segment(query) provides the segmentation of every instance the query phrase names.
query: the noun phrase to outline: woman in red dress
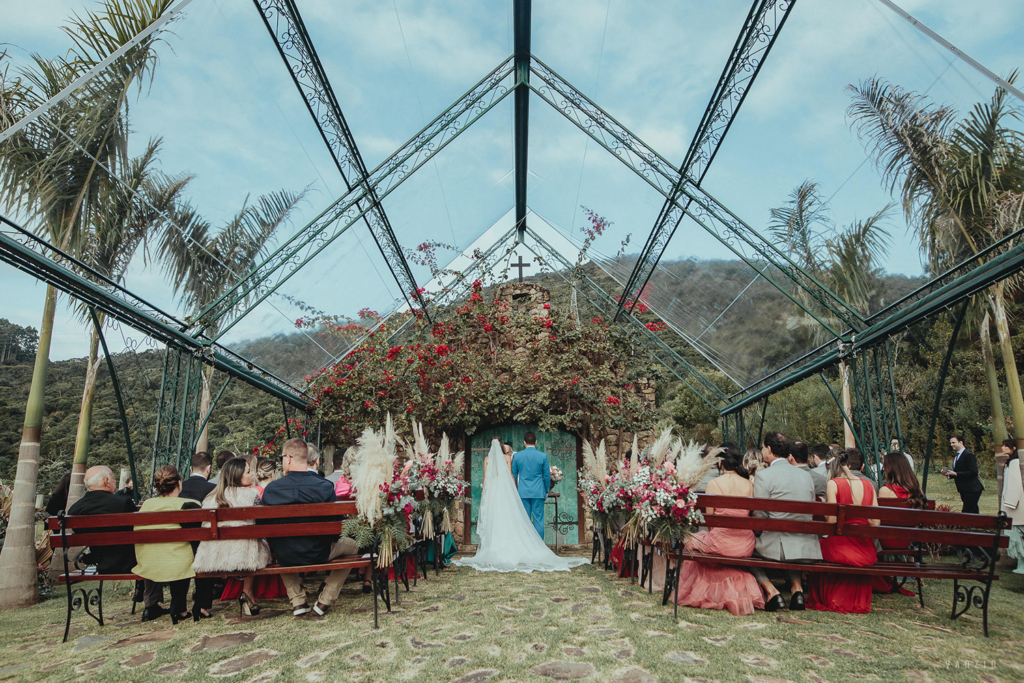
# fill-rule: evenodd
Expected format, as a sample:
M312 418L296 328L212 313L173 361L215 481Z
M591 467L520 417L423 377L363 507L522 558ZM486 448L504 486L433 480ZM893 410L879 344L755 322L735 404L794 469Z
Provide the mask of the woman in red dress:
M870 613L873 577L841 574L812 573L809 583L810 588L806 609L847 613ZM869 480L857 478L847 466L850 452L856 449L847 449L831 460L828 466L829 480L826 487L826 502L848 505L878 506L873 489ZM822 557L824 561L860 567L874 565L877 561L877 554L873 539L838 536L829 536L820 539ZM847 518L844 523L848 525L863 524L878 525L878 519ZM825 519L830 523L835 523L836 518L831 516Z
M917 478L906 455L899 451L886 453L883 459L883 473L886 484L879 489L878 499L892 499L907 500L912 509L923 509L925 505L925 498ZM875 593L896 593L911 596L916 594L899 586L893 577L874 577L872 587ZM895 541L888 539L880 539L883 550L909 550L909 541Z

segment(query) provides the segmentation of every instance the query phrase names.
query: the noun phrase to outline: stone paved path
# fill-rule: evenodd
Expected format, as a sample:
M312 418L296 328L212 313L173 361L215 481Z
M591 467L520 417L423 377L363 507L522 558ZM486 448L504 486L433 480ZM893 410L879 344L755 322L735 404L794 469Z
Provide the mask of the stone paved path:
M167 618L144 624L126 611L127 591L107 590L107 626L100 628L85 617L76 617L71 642L61 645L63 600L53 600L26 611L4 613L0 630L0 680L59 681L221 680L242 683L298 681L429 681L467 683L583 680L646 683L657 681L839 682L863 680L1012 682L1024 679L1024 577L1006 576L994 597L991 638L984 638L977 618L950 622L946 612L951 586L939 583L928 587L929 605L922 611L911 598L876 596L872 615L850 615L804 612L733 617L721 612L680 609L678 623L654 595L595 568L584 567L567 574L498 575L451 569L422 581L382 618L380 630L372 630L372 603L351 584L326 618L292 619L285 603L268 603L259 618L239 618L236 605L220 604L214 619L172 626Z

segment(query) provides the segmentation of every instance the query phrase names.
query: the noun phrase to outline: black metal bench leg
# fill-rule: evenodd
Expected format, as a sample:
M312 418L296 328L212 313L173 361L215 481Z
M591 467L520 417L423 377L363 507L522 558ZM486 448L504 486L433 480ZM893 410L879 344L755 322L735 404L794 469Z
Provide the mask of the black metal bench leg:
M379 626L378 610L379 588L377 580L377 575L375 569L371 563L371 581L373 596L374 629L377 630Z
M681 566L683 561L682 554L682 549L680 549L680 554L677 564L674 581L677 586L678 578L681 574ZM678 596L673 600L674 606L674 618L678 623Z
M72 595L74 588L74 584L68 582L66 583L67 595L67 609L65 629L62 642L66 643L69 636L71 618L73 610L72 603Z
M916 577L917 593L919 600L919 604L921 608L924 608L923 593L923 583L921 577Z
M953 579L953 600L951 612L951 620L956 619L958 615L957 612L957 607L960 597L959 581L957 579Z

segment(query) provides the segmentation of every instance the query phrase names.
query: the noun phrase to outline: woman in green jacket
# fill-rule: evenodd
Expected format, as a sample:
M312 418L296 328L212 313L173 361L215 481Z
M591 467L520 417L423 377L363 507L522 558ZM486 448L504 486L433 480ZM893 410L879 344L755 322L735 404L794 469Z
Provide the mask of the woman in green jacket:
M174 624L192 615L186 610L186 600L190 579L195 576L192 566L194 558L190 543L186 541L138 544L135 548L137 563L132 572L144 578L149 583L168 583L171 595L170 615ZM138 512L164 512L200 508L194 501L177 497L181 489L181 477L173 465L165 465L154 473L153 486L159 497L146 500ZM182 528L178 523L136 526L135 531ZM152 607L147 606L146 612Z

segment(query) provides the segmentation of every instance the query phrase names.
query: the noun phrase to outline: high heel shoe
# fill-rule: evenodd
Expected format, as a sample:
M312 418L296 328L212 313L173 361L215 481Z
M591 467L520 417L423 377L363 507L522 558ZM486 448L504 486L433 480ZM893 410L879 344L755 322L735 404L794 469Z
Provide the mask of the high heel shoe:
M259 614L261 607L255 603L244 592L239 595L240 612L244 616L254 616Z
M187 611L181 614L176 614L172 613L171 616L172 621L172 625L176 625L180 621L187 621L190 615Z
M193 621L198 622L202 619L207 619L212 618L212 614L204 614L199 606L194 606L192 612Z

